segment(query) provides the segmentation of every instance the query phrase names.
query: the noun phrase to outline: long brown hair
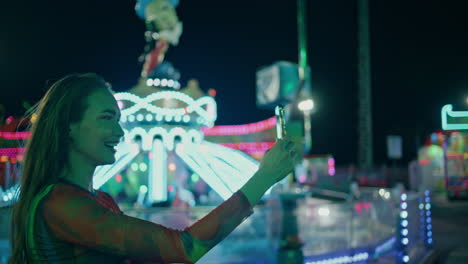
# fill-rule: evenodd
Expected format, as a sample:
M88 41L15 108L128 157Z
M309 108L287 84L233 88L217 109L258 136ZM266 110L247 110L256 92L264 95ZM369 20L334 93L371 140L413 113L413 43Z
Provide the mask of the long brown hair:
M16 196L16 202L12 208L11 231L11 244L12 254L7 264L30 263L26 249L26 221L30 208L31 202L40 191L49 185L57 181L68 161L69 137L68 133L70 124L80 121L87 107L86 98L97 89L108 88L108 84L98 75L91 73L69 75L59 80L52 85L35 108L36 119L31 128L31 136L27 142L22 168L19 192Z

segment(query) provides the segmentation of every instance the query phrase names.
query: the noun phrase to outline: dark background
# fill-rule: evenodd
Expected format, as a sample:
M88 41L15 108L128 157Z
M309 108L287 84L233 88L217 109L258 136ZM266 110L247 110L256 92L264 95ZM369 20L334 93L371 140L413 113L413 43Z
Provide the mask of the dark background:
M468 21L466 1L444 1L370 0L370 10L374 141L375 163L379 165L386 163L386 134L403 135L404 157L400 165L415 157L416 149L430 132L440 128L440 109L444 104L453 103L455 111L466 109L465 99L468 94ZM23 100L33 104L44 94L47 80L53 80L73 72L97 72L111 82L115 90L123 91L135 85L141 68L137 60L144 47L144 23L134 13L134 1L89 0L73 1L11 1L1 0L0 5L0 103L6 106L8 114L20 116L24 113ZM178 47L171 47L166 57L182 72L182 85L190 78L197 78L203 90L217 89L218 115L217 124L241 124L259 121L272 116L274 111L257 109L255 102L255 73L257 68L280 60L297 61L297 44L296 1L277 0L249 1L182 0L177 9L185 28ZM357 1L353 0L307 0L309 63L312 69L312 85L317 111L312 117L314 153L334 155L339 166L356 162L357 144L357 94L356 25Z

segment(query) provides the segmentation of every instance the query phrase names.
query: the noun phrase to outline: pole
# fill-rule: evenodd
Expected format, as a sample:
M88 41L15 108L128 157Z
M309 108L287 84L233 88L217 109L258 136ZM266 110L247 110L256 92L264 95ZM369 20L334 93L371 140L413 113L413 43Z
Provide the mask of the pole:
M372 167L373 161L372 126L371 87L370 53L369 34L369 15L368 0L358 0L358 160L359 166L362 168L368 169Z
M297 9L297 13L298 35L298 40L299 62L299 81L305 81L308 76L305 74L308 62L307 59L307 34L306 23L307 19L306 12L306 5L304 0L298 0Z
M307 40L307 25L306 4L306 0L297 0L297 14L298 36L298 58L299 88L297 93L300 101L302 99L310 99L311 95L311 91L305 89L310 89L308 84L310 80L310 76L307 72L308 63ZM312 145L311 130L311 125L310 112L306 114L303 110L304 116L304 125L305 147L304 152L309 153L311 149Z

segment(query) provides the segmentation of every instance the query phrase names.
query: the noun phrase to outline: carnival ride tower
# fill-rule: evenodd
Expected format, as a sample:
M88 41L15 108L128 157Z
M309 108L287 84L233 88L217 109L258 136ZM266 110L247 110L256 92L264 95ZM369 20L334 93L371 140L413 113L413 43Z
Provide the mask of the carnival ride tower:
M174 188L183 187L186 176L191 174L201 178L209 187L223 199L227 199L247 181L258 168L258 162L243 152L203 140L205 139L201 127L213 127L217 114L216 102L212 96L205 95L199 87L197 80L190 80L185 88L181 88L179 72L168 62L163 60L169 44L177 45L182 29L182 23L178 20L175 11L178 1L153 0L151 1L138 1L136 7L137 14L146 22L148 30L145 34L147 42L142 58L143 66L141 75L137 85L126 92L119 92L114 95L121 111L121 125L125 133L123 141L117 146L116 161L113 165L100 166L96 169L93 181L94 188L99 188L116 176L112 184L117 184L125 178L138 183L133 185L133 193L138 192L138 201L147 204L168 201L168 192L173 192ZM182 180L178 179L178 175L183 175ZM146 179L141 179L143 174Z

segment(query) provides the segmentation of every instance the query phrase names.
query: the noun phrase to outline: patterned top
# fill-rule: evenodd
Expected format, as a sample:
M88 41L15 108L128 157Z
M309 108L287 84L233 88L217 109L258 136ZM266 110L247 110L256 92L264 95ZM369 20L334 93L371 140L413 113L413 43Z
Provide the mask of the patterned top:
M253 212L249 201L241 191L237 192L207 215L189 227L183 230L170 229L155 223L124 215L110 195L100 191L92 193L77 185L67 182L62 181L49 186L34 199L28 225L27 239L28 245L27 253L33 263L81 264L106 263L194 263L229 234L246 218Z

